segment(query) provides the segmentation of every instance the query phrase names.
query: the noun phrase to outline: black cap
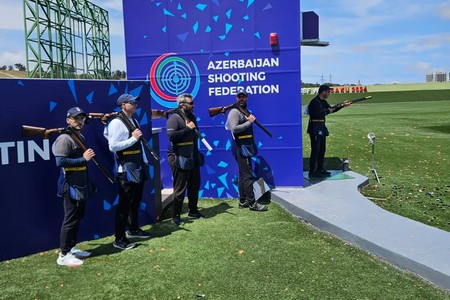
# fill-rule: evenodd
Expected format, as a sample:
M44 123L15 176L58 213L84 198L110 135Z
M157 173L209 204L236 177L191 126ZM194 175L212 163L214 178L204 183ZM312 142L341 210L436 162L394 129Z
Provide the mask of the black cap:
M241 90L238 90L237 95L238 96L242 94L242 95L247 96L248 96L247 92L243 89L239 89Z
M327 85L322 85L319 87L318 94L320 94L324 91L327 91L332 89Z
M73 117L83 114L81 115L87 116L87 115L81 108L77 107L74 107L70 108L67 112L67 117Z

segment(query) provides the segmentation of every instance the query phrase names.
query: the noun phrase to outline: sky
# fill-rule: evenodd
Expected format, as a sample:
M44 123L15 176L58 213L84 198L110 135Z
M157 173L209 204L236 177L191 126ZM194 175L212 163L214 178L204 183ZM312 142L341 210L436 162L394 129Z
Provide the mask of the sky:
M301 46L301 80L306 83L320 83L330 82L340 84L363 84L418 83L425 82L426 74L437 72L450 73L450 0L321 0L300 0L301 11L313 11L319 16L320 40L330 42L328 47ZM22 0L0 0L0 65L13 65L17 63L26 64ZM122 8L122 0L91 0L91 2L107 10L110 18L111 62L111 70L126 70ZM294 0L275 0L279 1L296 1ZM237 1L235 0L218 0L222 1Z

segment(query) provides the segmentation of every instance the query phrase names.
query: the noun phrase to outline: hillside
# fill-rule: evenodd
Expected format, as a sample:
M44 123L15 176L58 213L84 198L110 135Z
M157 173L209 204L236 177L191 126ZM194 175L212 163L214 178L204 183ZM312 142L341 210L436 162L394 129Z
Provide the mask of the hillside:
M0 70L0 78L26 78L26 72L22 71L14 71L4 70Z

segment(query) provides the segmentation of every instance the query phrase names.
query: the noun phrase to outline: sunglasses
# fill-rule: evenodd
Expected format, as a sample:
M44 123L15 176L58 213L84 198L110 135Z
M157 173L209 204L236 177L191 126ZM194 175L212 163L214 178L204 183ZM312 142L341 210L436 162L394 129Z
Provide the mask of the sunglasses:
M82 115L81 116L80 115L71 117L70 118L78 122L83 121L87 120L86 119L86 116Z
M185 101L182 103L190 105L194 105L194 101L188 102Z
M135 106L139 105L138 104L138 102L136 101L127 101L129 102L124 102Z

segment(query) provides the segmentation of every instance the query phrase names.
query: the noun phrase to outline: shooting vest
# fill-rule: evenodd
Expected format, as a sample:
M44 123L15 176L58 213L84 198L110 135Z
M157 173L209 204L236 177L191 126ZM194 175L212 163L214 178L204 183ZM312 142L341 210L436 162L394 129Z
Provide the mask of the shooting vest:
M171 142L174 153L178 156L182 156L188 158L194 157L193 156L194 152L196 148L194 144L198 141L193 130L190 130L187 134L183 135L183 137L179 140L175 142ZM185 121L182 116L175 112L173 115L173 117L177 118L179 122L177 123L185 125ZM193 122L197 125L194 120Z
M117 163L123 166L127 163L133 163L139 168L144 165L142 150L142 145L140 140L131 146L123 150L116 152ZM122 118L127 118L121 113L118 114L118 119L122 121L127 128L129 132L129 139L132 135L131 128L128 128ZM132 120L136 128L140 128L133 118Z
M328 129L325 124L326 120L325 115L329 114L329 110L330 106L326 100L322 100L317 96L312 99L308 106L309 112L309 116L310 116L308 124L307 133L313 136L325 137L329 135Z
M60 178L58 181L58 196L63 196L63 193L66 191L72 200L80 201L84 201L88 198L95 193L95 187L90 184L88 175L87 166L87 162L85 162L80 166L75 166L65 167L61 168ZM68 158L75 158L75 159L83 157L84 150L78 146L69 153ZM71 140L76 145L75 141L71 138L70 134L64 133L60 135ZM74 133L84 144L84 137L80 134Z
M255 143L254 140L253 125L246 129L241 132L237 134L232 133L234 138L234 141L236 145L236 151L238 148L241 152L242 156L247 157L253 157L257 155L257 148ZM247 121L244 115L238 110L239 112L240 117L239 124L243 124Z
M81 166L66 167L62 168L66 181L71 185L86 186L88 181L87 166L87 161ZM79 158L83 157L84 152L81 148L77 146L76 149L72 150L68 157L69 158ZM80 140L84 143L84 138L81 134L77 134ZM65 134L69 139L73 141L69 134Z

